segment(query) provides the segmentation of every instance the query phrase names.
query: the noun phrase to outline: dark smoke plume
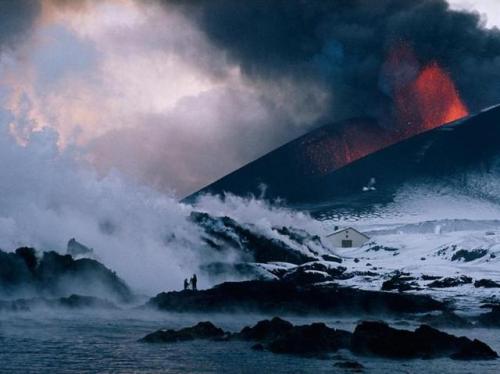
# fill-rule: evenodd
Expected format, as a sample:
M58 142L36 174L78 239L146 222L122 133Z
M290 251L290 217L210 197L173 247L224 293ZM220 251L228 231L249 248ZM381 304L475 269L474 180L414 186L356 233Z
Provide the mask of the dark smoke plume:
M392 49L403 43L409 45L415 52L421 67L435 61L451 75L468 107L473 111L498 103L500 99L500 31L496 29L486 29L478 13L451 10L445 0L307 0L251 0L243 1L221 0L165 0L163 4L176 6L195 21L214 43L220 47L236 62L240 65L247 76L253 79L271 80L284 77L297 80L308 79L324 83L332 94L329 120L362 115L379 116L391 108L392 100L385 87L383 65Z
M36 17L39 13L40 9L40 2L33 0L0 0L0 50L6 47L11 47L30 30Z

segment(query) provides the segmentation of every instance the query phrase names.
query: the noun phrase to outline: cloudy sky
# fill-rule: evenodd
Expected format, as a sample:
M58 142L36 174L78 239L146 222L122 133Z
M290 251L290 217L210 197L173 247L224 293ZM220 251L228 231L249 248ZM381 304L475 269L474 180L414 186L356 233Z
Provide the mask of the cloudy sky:
M450 73L467 104L473 111L500 101L500 32L492 27L500 25L500 4L495 0L452 0L452 11L443 0L403 1L399 0L361 1L347 8L336 0L324 2L274 1L231 2L227 0L205 1L165 1L107 0L98 1L36 0L1 1L0 78L0 121L8 127L14 141L27 146L33 134L45 128L56 130L59 150L75 149L82 162L89 162L103 175L115 170L139 182L180 197L192 192L279 145L321 124L357 115L386 116L390 112L392 96L383 72L384 60L393 46L402 42L411 44L422 66L436 60Z
M455 9L466 10L473 10L479 12L483 17L488 27L500 26L500 3L495 0L449 0L450 5Z

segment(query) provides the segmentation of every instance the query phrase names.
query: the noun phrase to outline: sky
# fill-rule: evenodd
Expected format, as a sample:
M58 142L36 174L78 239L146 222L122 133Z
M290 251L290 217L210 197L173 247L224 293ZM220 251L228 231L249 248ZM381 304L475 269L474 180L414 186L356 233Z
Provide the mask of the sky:
M300 2L277 1L271 5L254 1L246 4L223 1L150 1L118 0L84 1L45 0L11 2L15 23L4 23L10 39L0 40L0 118L16 142L26 147L34 135L47 127L56 132L59 151L74 150L80 162L90 164L102 176L114 172L162 192L182 197L217 179L265 153L321 124L357 115L390 117L391 89L382 73L387 51L402 40L410 40L423 66L436 59L450 72L467 104L474 110L500 101L499 87L495 82L500 73L500 36L490 28L500 24L500 4L496 1L451 0L452 10L478 11L482 16L463 16L446 8L444 0L401 2L393 10L385 0L378 5L365 1L359 6L337 12L335 8L312 1L310 7L301 8ZM424 35L418 22L434 25ZM435 42L436 33L442 36Z
M488 27L500 27L500 3L496 0L448 0L452 8L456 9L469 10L473 10L477 11L483 15L485 20Z

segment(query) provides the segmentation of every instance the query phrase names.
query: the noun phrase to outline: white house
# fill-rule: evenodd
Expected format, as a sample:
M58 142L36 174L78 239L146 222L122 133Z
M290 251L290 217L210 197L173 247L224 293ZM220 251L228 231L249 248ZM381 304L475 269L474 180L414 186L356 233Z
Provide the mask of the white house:
M351 227L341 228L336 227L334 232L325 236L333 246L339 248L343 248L360 247L367 242L370 238L366 235L355 229Z

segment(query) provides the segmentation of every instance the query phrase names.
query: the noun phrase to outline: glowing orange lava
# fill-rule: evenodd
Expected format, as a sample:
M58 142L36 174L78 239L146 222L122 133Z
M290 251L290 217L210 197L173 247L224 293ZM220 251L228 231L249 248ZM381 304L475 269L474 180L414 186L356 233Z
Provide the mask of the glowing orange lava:
M330 129L317 131L303 139L300 143L301 153L305 162L304 173L309 174L315 174L324 175L381 149L413 136L467 116L469 112L462 100L449 74L440 67L437 62L433 62L421 68L412 50L405 44L394 49L389 55L383 73L391 90L394 104L394 118L395 126L382 126L375 121L351 120Z
M397 89L395 93L395 101L397 114L398 126L402 128L404 134L408 136L415 135L423 131L429 130L464 117L469 114L467 107L462 101L453 81L450 77L436 62L432 62L421 70L416 80L404 86Z

